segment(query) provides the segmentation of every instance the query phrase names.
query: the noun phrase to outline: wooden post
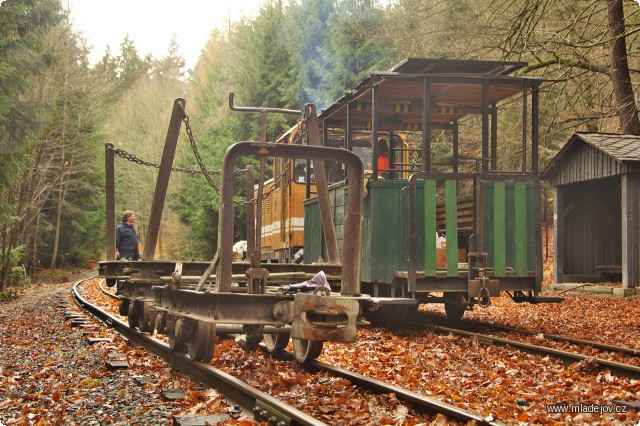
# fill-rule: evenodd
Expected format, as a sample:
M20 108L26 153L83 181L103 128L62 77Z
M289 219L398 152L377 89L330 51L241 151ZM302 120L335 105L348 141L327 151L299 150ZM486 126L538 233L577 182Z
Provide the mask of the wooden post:
M115 213L114 162L114 145L108 142L105 146L105 192L106 202L105 206L106 210L106 260L111 261L115 260L115 230L116 224Z
M554 283L563 283L564 241L565 234L564 233L564 191L561 186L556 186L554 189L554 214L553 212L554 225Z
M640 287L640 173L628 173L622 175L621 179L622 227L622 276L623 288L631 288Z
M154 193L145 243L142 255L142 260L152 260L154 259L159 230L170 176L183 117L183 109L186 102L181 98L177 98L174 102L170 121L167 133Z

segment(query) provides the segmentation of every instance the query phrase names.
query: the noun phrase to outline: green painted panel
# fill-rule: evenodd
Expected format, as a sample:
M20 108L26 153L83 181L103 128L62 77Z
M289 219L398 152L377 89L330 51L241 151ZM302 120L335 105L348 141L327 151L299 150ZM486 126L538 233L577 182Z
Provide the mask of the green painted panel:
M506 245L505 232L506 228L505 217L505 181L494 181L493 206L494 206L493 217L493 233L494 241L493 254L495 274L496 277L505 277L506 255Z
M530 213L526 215L528 242L527 251L528 254L527 259L527 267L528 271L535 271L535 265L537 261L541 261L541 251L536 249L536 232L542 232L542 225L536 229L535 220L536 222L535 205L535 186L531 183L527 183L527 197L526 201L527 205L526 211Z
M334 209L334 222L335 226L341 225L344 224L345 214L346 210L346 206L336 206Z
M332 200L334 206L338 207L347 205L346 204L346 193L344 185L339 187L331 191L334 192L335 196L334 200Z
M425 264L424 268L426 276L436 276L436 243L435 236L437 231L436 228L436 180L425 180L424 185L424 222L423 226L424 232L424 245L425 243L424 254Z
M446 233L447 237L452 236L452 238L447 238L446 252L447 266L447 276L458 276L458 258L457 205L457 180L445 180L445 207Z
M496 212L496 206L502 204L498 201L500 189L496 188L502 185L502 181L483 181L484 203L483 223L484 227L483 241L485 250L488 254L487 266L496 268L496 277L500 272L500 259L501 251L498 236L504 228L504 262L505 268L513 268L518 276L527 276L527 271L535 270L536 253L535 226L534 201L535 193L533 184L521 181L504 181L504 218L500 224L500 212Z
M516 264L516 276L523 277L527 275L527 251L528 247L527 238L527 217L526 182L518 181L515 184L515 242Z
M515 268L515 211L516 209L515 204L514 181L507 181L505 185L505 235L506 243L505 241L506 253L506 265L512 268Z
M306 265L316 261L322 255L323 239L323 234L319 207L318 203L311 201L304 201L304 256L303 261Z
M483 239L483 243L484 249L489 255L487 259L487 266L492 267L494 264L493 254L494 250L494 233L489 231L494 227L494 181L482 181L482 187L484 204L482 220L484 232Z

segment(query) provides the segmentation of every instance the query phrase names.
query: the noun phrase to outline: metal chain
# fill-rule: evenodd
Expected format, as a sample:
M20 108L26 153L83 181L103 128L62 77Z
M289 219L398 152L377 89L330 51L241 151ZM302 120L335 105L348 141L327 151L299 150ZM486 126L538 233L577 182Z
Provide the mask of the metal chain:
M158 169L160 168L160 164L144 160L141 159L134 154L128 152L122 149L116 148L110 148L120 157L134 163L141 165L152 167ZM202 171L178 167L172 167L171 170L177 172L193 175L202 174L206 173L208 175L221 174L221 171L208 171L202 172Z
M153 167L159 169L161 165L141 159L134 154L132 154L122 149L114 148L110 147L111 150L120 157L134 163L145 166ZM204 175L208 177L210 175L218 175L222 172L217 170L207 171L195 170L186 168L172 167L171 170L176 172L180 172L192 175ZM238 205L243 205L253 203L253 201L248 202L240 200L235 200L232 202ZM246 169L235 169L234 173L244 172ZM221 195L214 182L213 187L217 194Z
M206 172L206 169L198 149L197 148L191 127L189 118L184 108L184 104L182 102L178 102L182 111L183 115L183 120L190 144L195 157L198 164L209 185L213 188L216 193L220 196L221 192L219 188L211 178Z
M290 169L290 166L291 160L287 161L284 168L283 168L281 173L279 174L278 179L274 179L274 183L272 187L267 191L263 193L262 197L263 201L269 195L277 189L277 187L276 182L277 182L283 178L286 172Z

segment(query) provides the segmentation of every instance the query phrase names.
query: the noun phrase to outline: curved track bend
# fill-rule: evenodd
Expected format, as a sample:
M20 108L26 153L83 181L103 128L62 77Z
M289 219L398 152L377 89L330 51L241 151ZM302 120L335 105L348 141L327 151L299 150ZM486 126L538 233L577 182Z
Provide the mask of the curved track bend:
M282 413L278 418L287 424L316 425L324 423L279 400L252 387L230 375L207 364L192 361L186 354L172 351L167 344L135 329L82 297L78 289L79 281L74 288L74 297L79 305L97 318L134 343L143 346L151 352L162 357L185 374L215 389L247 410L255 410L255 407L270 407L272 411ZM347 379L360 388L381 394L395 394L397 399L410 404L418 412L429 414L443 414L449 418L467 423L472 421L479 425L498 425L502 423L456 406L341 368L317 361L307 363L306 368L313 371L324 371L336 376ZM273 356L281 359L292 360L296 358L293 353L282 351ZM101 284L102 291L112 297L118 297L107 291Z

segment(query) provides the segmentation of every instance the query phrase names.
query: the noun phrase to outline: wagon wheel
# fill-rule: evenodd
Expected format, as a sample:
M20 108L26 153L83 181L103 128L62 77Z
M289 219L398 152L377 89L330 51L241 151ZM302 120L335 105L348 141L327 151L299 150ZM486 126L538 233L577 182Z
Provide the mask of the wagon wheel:
M288 332L284 333L264 334L263 336L264 342L268 352L271 354L278 352L284 349L288 345L291 333Z
M444 294L444 300L445 312L448 320L452 321L456 321L461 320L463 316L466 309L466 301L463 293L457 292L450 292Z
M179 352L183 352L186 350L185 335L185 320L179 317L173 316L172 315L170 323L167 321L167 330L169 347L173 350Z
M296 360L300 363L305 363L311 361L315 359L321 354L323 346L323 341L313 341L305 339L292 338L293 345L293 349Z
M142 302L141 301L142 305L139 311L138 327L141 332L146 332L152 335L155 327L155 321L152 314L151 306L151 302Z
M122 316L127 316L129 311L129 299L128 299L123 296L121 296L119 302L119 314Z
M191 336L186 343L188 355L193 360L208 363L210 362L213 356L215 345L215 330L216 328L214 323L202 321L193 321Z
M129 301L128 317L129 327L134 328L138 327L141 315L141 308L139 302L133 301Z

